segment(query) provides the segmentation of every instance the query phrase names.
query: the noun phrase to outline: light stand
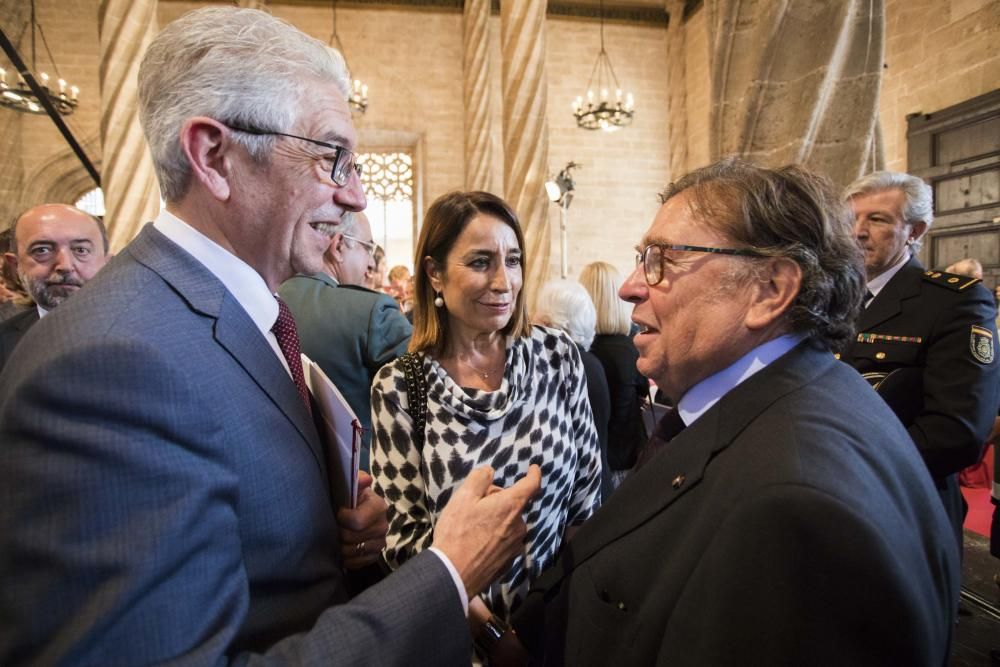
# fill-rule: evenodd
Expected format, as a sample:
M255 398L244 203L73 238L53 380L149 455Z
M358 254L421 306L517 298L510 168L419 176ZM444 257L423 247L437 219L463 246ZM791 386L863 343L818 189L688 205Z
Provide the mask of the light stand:
M559 205L560 209L561 274L561 278L567 278L568 272L568 233L567 229L568 215L568 209L574 197L575 185L571 175L571 169L582 166L571 160L555 179L545 183L546 191L551 201Z

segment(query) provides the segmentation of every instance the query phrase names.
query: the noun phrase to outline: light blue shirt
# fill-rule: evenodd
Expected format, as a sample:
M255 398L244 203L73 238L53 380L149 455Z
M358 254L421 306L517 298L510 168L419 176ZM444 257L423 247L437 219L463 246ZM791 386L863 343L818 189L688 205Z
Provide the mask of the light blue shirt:
M743 382L789 351L806 337L802 334L786 334L762 344L753 349L728 367L704 379L689 389L681 398L678 405L678 413L685 425L690 425L705 413L726 394Z

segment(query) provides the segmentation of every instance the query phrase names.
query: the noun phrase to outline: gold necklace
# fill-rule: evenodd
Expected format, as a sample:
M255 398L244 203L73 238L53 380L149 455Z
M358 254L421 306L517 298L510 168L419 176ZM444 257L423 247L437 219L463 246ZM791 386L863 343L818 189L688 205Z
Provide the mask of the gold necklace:
M463 356L459 355L458 360L477 373L484 381L489 379L490 376L495 374L497 371L496 369L490 370L485 370L478 367L466 360ZM502 371L503 366L501 366Z

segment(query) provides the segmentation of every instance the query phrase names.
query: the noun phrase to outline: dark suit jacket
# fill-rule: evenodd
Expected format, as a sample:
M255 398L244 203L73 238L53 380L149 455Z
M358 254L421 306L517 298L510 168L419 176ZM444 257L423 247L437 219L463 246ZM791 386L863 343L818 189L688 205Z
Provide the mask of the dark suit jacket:
M577 345L585 371L587 386L588 397L599 445L602 465L601 472L601 498L602 502L612 493L614 489L611 479L611 472L607 458L608 436L608 427L610 416L610 401L607 381L602 364L597 357L590 352Z
M356 414L370 439L371 419L370 397L372 380L381 367L405 352L412 333L412 327L403 315L394 299L387 295L357 286L341 286L330 276L321 273L311 276L297 276L285 282L279 289L279 294L289 307L295 318L303 352L320 366L336 385ZM369 470L369 451L366 446L362 451L361 469Z
M1000 362L997 358L996 312L991 294L980 284L967 285L971 279L938 272L926 272L914 256L886 285L859 318L857 340L842 353L841 358L862 373L887 373L901 368L911 375L885 398L900 416L930 471L957 533L960 537L963 514L956 475L962 469L979 461L984 443L993 424L1000 397ZM977 360L972 350L974 326L986 330L992 338L993 360L987 363ZM902 337L894 341L885 336Z
M40 319L37 308L33 306L17 314L0 323L0 370L2 370L17 344L28 330Z
M600 361L604 369L608 384L611 410L608 431L608 460L611 470L627 470L634 465L638 451L645 442L646 436L642 426L641 404L643 398L648 392L648 382L636 369L638 354L630 335L596 335L590 350Z
M429 552L346 604L336 523L319 436L284 367L245 311L217 279L184 251L149 226L73 298L44 318L20 345L0 377L0 576L0 664L213 664L247 660L253 651L281 664L410 664L413 660L455 664L469 656L468 631L457 593L445 565Z
M557 563L540 577L514 622L519 634L544 665L944 665L959 591L959 555L927 472L898 422L857 373L805 342L738 386L630 476L566 546Z

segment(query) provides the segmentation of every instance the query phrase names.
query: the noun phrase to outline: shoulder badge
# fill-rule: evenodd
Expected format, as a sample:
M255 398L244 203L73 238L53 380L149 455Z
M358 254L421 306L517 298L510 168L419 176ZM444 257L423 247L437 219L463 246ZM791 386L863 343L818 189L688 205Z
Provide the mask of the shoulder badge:
M922 276L923 280L952 290L958 292L963 291L981 282L980 279L934 270L926 270Z
M972 324L970 338L970 348L973 358L977 361L983 364L989 364L993 362L995 356L993 334L989 329Z

